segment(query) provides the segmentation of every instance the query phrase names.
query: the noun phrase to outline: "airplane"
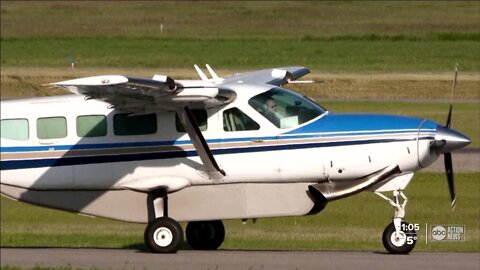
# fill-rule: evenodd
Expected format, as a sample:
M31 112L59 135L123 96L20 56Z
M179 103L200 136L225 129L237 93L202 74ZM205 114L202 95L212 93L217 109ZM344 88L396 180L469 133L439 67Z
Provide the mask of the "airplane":
M451 152L469 145L471 139L451 128L452 105L449 110L446 125L416 117L376 114L341 114L328 111L312 99L285 88L288 83L312 83L298 79L311 72L307 67L283 67L259 70L221 77L207 64L211 79L195 64L200 80L175 80L168 76L156 75L151 79L112 75L95 76L56 82L48 85L66 90L74 94L1 101L1 193L7 197L37 205L130 222L147 223L143 239L147 248L153 253L176 253L185 235L180 222L188 222L185 231L186 241L195 250L214 250L220 247L226 235L222 220L311 215L321 212L328 203L364 192L374 192L394 207L394 216L382 234L382 242L387 251L394 254L407 254L415 248L417 226L404 221L407 199L404 191L416 172L432 164L440 155L444 155L452 207L456 203Z

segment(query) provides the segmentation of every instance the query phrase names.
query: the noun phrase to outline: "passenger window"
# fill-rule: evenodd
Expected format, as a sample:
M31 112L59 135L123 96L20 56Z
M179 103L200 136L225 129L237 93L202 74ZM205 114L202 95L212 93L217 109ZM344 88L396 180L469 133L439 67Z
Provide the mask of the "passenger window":
M157 129L157 121L156 114L136 115L131 115L126 113L124 114L116 114L113 119L114 133L116 135L137 135L152 134L156 133Z
M225 131L238 131L257 130L261 127L248 116L239 109L237 108L231 108L223 112L223 127Z
M44 118L37 118L37 137L40 139L50 139L65 138L67 135L67 123L65 117L48 117Z
M197 124L197 125L201 131L206 131L208 127L207 120L207 114L206 110L196 109L191 110L191 111L193 115L194 119ZM177 132L184 133L186 132L177 114L175 114L175 120L176 128Z
M0 120L0 126L1 126L0 130L1 138L13 140L25 141L29 139L29 133L28 120L26 119L2 119L4 120Z
M95 137L106 136L107 132L107 123L106 116L102 115L86 115L82 116L78 116L76 119L76 128L77 136L82 137Z

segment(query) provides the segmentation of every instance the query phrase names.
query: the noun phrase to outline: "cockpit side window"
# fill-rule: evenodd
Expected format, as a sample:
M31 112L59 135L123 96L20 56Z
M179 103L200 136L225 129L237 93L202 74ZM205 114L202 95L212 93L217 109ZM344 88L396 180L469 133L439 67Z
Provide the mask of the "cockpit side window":
M249 101L249 105L251 106L277 127L282 129L295 127L317 117L325 112L321 107L308 99L302 96L282 88L274 88L266 92L253 97Z
M223 126L224 130L229 132L236 131L240 131L257 130L261 127L253 120L239 109L235 107L235 108L228 109L223 112Z

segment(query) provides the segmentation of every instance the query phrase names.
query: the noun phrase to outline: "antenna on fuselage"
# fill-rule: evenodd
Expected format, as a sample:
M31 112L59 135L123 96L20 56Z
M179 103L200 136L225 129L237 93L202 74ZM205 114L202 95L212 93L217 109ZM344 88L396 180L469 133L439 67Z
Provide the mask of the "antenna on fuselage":
M195 64L194 67L196 70L198 74L202 81L209 81L208 77L204 74L202 70Z
M198 74L202 81L217 83L221 83L224 79L218 76L211 67L207 64L206 63L206 67L212 78L210 80L203 71L195 64L194 66Z
M218 76L208 64L206 64L206 67L207 69L211 75L213 80L216 81L220 79Z

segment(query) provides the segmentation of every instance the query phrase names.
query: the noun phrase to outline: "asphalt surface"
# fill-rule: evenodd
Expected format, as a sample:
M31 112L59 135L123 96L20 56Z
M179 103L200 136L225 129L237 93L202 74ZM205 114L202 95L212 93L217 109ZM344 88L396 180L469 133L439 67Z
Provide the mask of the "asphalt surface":
M468 149L463 149L452 153L452 157L453 169L455 173L461 173L480 172L480 149L476 148L471 149L467 148ZM421 170L421 171L426 172L445 172L444 161L443 154L430 166Z
M79 268L88 269L92 268L101 269L157 269L161 270L178 269L209 269L213 270L234 269L260 270L333 269L353 269L357 270L366 269L387 269L391 270L400 269L420 269L424 270L459 269L466 270L473 269L480 270L480 253L428 253L414 252L409 255L392 255L383 253L367 252L336 252L282 251L180 251L176 254L151 254L136 250L120 249L105 249L41 248L1 248L1 265L18 266L29 268L37 266L48 267L70 266L73 270Z

